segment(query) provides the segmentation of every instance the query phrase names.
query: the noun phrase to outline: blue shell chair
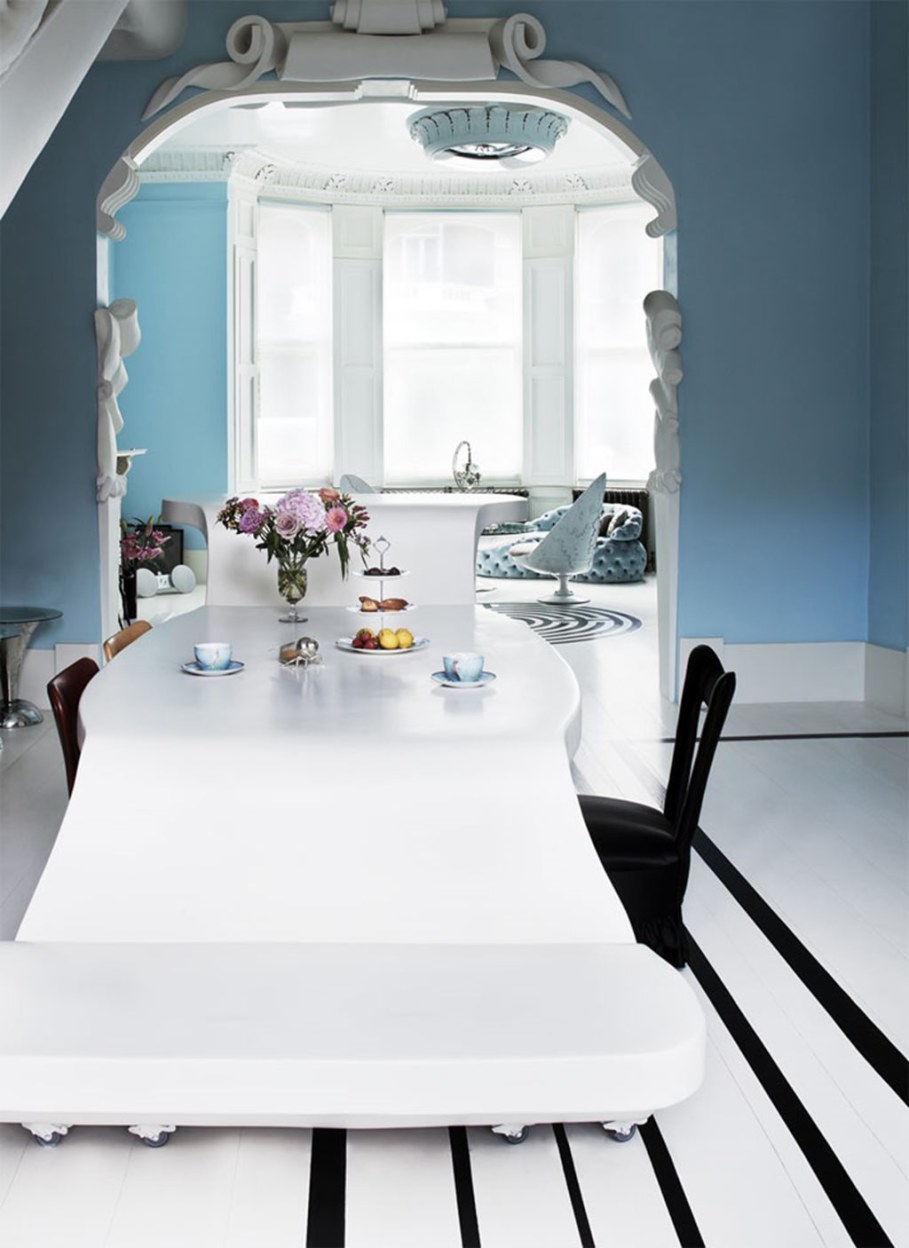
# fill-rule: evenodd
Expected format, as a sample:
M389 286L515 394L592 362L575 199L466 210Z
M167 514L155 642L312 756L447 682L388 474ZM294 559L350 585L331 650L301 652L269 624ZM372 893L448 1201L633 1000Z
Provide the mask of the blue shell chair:
M605 472L594 480L542 539L525 551L518 546L511 551L514 561L534 572L552 575L558 578L558 589L551 594L537 599L544 603L567 605L588 602L588 598L578 596L568 585L569 577L589 570L592 565L599 531L606 478Z
M343 493L356 494L375 493L379 492L371 485L361 478L353 474L343 474L340 479L339 488Z

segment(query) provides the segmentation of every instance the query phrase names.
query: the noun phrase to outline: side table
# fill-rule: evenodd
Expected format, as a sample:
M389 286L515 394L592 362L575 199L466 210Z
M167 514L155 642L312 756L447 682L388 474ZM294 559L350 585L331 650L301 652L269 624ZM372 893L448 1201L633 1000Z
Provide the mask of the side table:
M49 608L23 607L2 607L0 611L0 728L15 728L42 723L43 717L39 709L31 703L18 697L18 687L24 655L32 635L39 624L63 616L60 610Z

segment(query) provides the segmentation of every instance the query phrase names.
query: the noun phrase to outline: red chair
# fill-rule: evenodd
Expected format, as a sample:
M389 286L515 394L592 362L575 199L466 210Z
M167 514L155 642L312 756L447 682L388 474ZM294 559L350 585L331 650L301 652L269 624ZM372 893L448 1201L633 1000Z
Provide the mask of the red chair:
M81 658L57 673L47 685L47 691L57 728L64 756L68 791L72 794L79 760L80 748L78 737L78 708L84 689L99 670L98 664L90 658Z

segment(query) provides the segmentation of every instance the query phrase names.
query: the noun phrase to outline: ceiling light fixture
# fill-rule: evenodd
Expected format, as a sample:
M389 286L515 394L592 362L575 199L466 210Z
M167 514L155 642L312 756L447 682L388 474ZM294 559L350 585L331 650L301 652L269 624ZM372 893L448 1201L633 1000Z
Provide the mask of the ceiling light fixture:
M568 130L568 118L544 109L497 105L482 106L456 106L444 109L425 109L409 119L409 132L433 160L454 162L462 167L495 166L514 168L538 162L551 153L556 143Z

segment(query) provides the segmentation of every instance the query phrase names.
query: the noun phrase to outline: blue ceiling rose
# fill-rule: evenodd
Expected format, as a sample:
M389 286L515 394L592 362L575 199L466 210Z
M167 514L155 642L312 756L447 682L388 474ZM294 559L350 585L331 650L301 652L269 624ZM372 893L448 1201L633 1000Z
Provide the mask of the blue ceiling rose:
M558 113L543 109L494 104L483 106L457 106L444 109L430 108L417 113L409 121L409 133L433 160L456 160L479 165L485 162L492 166L514 167L539 161L549 155L568 128L568 119Z

